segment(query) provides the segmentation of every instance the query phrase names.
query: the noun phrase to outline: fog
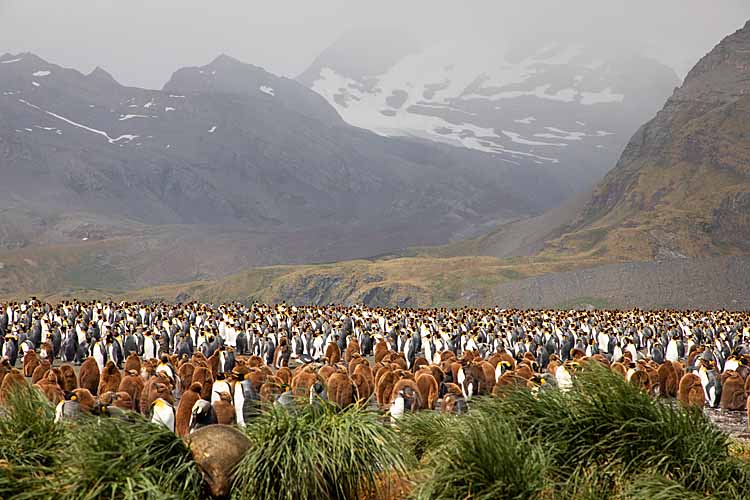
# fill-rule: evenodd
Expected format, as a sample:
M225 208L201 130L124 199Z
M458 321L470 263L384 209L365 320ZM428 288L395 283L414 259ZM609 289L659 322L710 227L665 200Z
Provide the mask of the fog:
M89 72L97 65L107 69L123 84L160 88L176 68L206 64L221 52L292 78L304 70L322 50L344 33L362 28L395 28L406 31L423 44L472 38L488 45L552 36L573 38L588 43L626 45L667 63L682 77L696 61L724 37L742 26L750 17L750 0L474 0L462 2L438 0L277 0L271 1L233 0L0 0L0 53L30 51L58 64Z

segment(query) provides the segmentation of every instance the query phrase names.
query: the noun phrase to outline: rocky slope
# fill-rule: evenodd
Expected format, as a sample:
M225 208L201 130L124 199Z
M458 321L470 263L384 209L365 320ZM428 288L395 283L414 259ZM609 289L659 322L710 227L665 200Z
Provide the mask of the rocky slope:
M750 23L722 41L694 67L655 118L639 129L626 148L616 166L597 187L592 198L571 224L566 227L562 236L548 243L544 255L599 255L626 260L677 257L705 256L746 252L750 246L750 89Z

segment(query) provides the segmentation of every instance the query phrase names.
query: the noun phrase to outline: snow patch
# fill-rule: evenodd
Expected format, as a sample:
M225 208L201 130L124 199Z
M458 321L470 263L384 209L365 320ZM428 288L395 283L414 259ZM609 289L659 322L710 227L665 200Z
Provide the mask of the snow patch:
M600 92L581 92L581 105L592 105L606 103L620 103L624 101L625 95L621 94L613 93L611 88L607 88Z
M513 121L517 123L529 125L535 121L536 121L536 117L530 116L522 119L517 119Z
M215 132L217 128L218 127L214 125L214 126L211 127L208 131L208 133L212 133L211 134Z
M184 98L187 96L181 95L174 95L170 94L169 97L172 98Z
M32 81L32 85L36 87L40 87L40 84L38 82L34 81Z
M268 86L260 86L259 89L262 92L266 94L271 96L275 96L275 92L273 88Z
M506 137L510 138L512 142L525 145L536 146L544 146L565 147L568 145L564 143L552 143L536 141L525 139L519 134L517 133L503 130L502 132Z
M125 134L115 138L110 137L106 132L87 126L47 110L43 110L37 106L30 103L20 98L19 102L38 110L42 111L48 115L53 117L75 127L100 135L106 138L110 144L116 144L121 141L130 141L138 137L137 135Z
M0 64L7 64L19 62L23 60L23 57L19 58L9 60L1 61L0 60Z
M52 73L49 71L38 71L33 73L33 76L38 77L45 77L50 75Z
M545 127L545 129L552 133L539 133L533 135L536 137L551 139L567 140L572 141L579 141L588 135L584 132L571 132L560 129L553 127Z
M152 107L154 103L153 100L152 100L142 106L147 109L148 109Z
M123 121L128 120L134 118L149 118L149 116L145 115L131 114L127 114L125 115L120 115L120 117L117 121Z
M165 112L175 111L174 110L176 109L173 107L165 107Z

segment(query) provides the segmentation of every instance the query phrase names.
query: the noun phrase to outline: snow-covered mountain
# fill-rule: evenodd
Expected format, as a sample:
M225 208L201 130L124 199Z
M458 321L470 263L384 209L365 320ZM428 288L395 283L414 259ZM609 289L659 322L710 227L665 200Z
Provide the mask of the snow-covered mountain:
M615 51L573 43L525 43L523 48L485 46L481 42L471 43L443 42L424 48L397 34L356 33L345 36L325 51L298 79L328 100L348 123L388 136L411 136L496 154L499 161L518 164L557 165L575 172L601 176L613 165L627 140L641 123L652 117L679 81L673 70L651 59L623 50ZM375 39L391 41L387 52L378 51Z

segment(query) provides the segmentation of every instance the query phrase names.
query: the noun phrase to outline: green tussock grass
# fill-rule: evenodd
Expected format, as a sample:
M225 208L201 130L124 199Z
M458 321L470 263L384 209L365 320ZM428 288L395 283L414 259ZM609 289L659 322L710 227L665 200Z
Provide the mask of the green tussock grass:
M417 475L425 480L416 486L413 497L447 499L480 498L514 499L518 498L591 500L605 498L621 500L667 500L681 498L718 498L730 500L747 498L746 486L750 477L750 463L730 452L730 439L699 410L682 408L653 398L598 364L590 364L578 375L573 390L565 392L554 389L533 393L525 389L510 391L505 398L474 400L468 417L458 419L427 414L405 417L401 423L404 440L421 463Z
M155 425L134 414L130 414L127 419L87 417L79 421L60 424L54 423L54 408L37 390L24 384L12 391L4 402L0 419L0 497L18 499L47 498L72 499L181 499L202 498L202 478L187 447L182 440L166 428Z
M65 443L64 431L62 427L54 423L54 409L39 391L25 384L13 388L6 397L0 418L0 498L10 498L39 488L53 472L56 462Z
M252 445L236 469L232 497L238 499L342 499L357 498L388 486L383 480L393 472L402 477L406 472L406 463L396 432L382 424L377 414L355 405L342 411L324 402L319 406L307 405L290 412L283 408L273 407L253 420L245 429Z
M119 498L126 499L149 498L157 499L166 498L183 499L200 498L202 478L184 441L164 427L152 424L138 415L131 414L126 418L107 418L89 417L70 427L69 434L70 440L67 455L62 466L56 473L56 481L51 485L59 498L68 499Z

